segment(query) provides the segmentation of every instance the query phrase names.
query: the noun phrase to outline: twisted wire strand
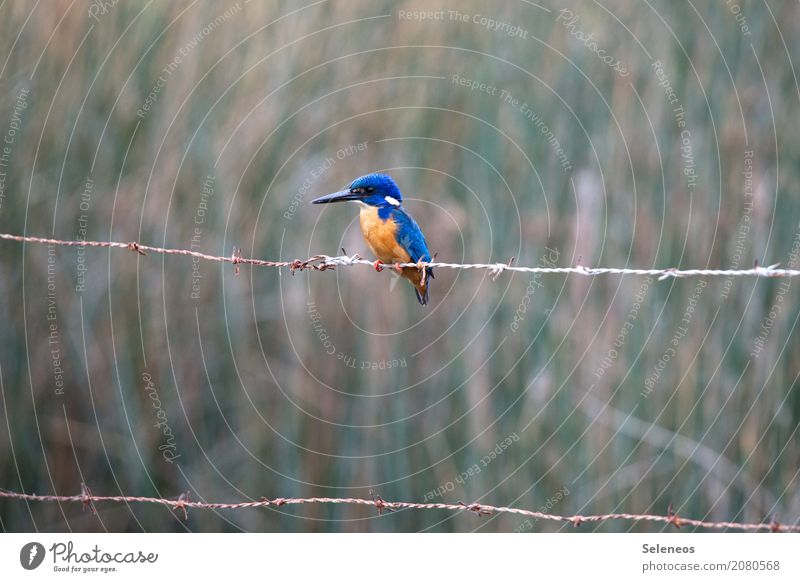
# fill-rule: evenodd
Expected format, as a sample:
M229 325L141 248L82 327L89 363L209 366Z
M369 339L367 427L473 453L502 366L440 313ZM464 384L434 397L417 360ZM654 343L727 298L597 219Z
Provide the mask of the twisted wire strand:
M94 496L84 484L81 494L68 496L27 494L4 490L0 490L0 498L4 498L36 502L80 503L94 511L96 502L156 504L183 511L187 519L189 509L218 510L228 509L235 510L305 504L331 504L358 505L375 507L380 515L384 511L392 512L398 510L431 510L466 511L482 516L505 513L543 520L567 523L578 526L584 523L596 523L609 521L652 522L672 525L678 528L688 526L702 529L782 532L800 533L800 524L787 525L779 523L775 520L769 523L716 522L680 517L670 510L667 515L623 513L614 513L598 515L560 515L518 508L474 503L422 503L385 500L371 492L371 498L333 498L327 497L262 499L257 501L231 503L191 501L187 492L175 499L134 496Z
M658 277L660 281L672 277L678 278L703 276L712 277L756 277L779 278L800 276L800 270L781 268L776 264L765 267L757 265L747 269L685 269L671 268L653 269L573 266L569 267L513 266L513 259L507 263L454 263L433 261L412 263L395 263L386 267L397 269L414 268L486 269L494 279L506 271L535 274L574 274L588 276L607 275L633 275ZM304 260L299 259L279 261L241 257L241 250L235 247L231 256L217 256L186 249L163 248L132 242L65 240L0 233L0 239L27 243L71 247L114 248L131 250L143 255L150 253L156 254L189 256L208 261L263 267L288 268L293 272L297 270L331 270L341 266L367 265L374 268L375 262L364 259L357 254L336 256L320 254Z

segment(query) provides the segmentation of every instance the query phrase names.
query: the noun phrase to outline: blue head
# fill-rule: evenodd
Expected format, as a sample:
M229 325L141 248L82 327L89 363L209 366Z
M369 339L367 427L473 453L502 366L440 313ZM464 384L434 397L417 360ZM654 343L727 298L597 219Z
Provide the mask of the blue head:
M392 178L385 174L374 173L359 177L352 182L346 189L312 200L312 204L323 204L344 201L357 201L367 205L379 208L395 208L400 206L402 202L402 196L399 188Z

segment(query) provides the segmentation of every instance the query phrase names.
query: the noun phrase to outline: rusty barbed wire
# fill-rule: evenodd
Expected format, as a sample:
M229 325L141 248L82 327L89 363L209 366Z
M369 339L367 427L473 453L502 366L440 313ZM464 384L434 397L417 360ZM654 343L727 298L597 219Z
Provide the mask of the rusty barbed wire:
M669 508L667 515L620 513L568 516L511 507L500 507L476 503L427 503L387 501L369 491L372 498L331 498L327 497L262 499L258 501L230 503L191 501L187 492L174 499L135 496L94 496L86 485L81 484L81 494L68 496L31 494L0 490L0 498L4 498L38 502L76 502L95 512L95 502L159 504L183 512L188 519L187 509L242 509L304 504L338 504L374 506L379 513L400 510L431 510L468 511L480 516L504 513L549 521L568 523L577 526L582 524L618 520L636 522L652 522L679 527L686 526L704 529L727 529L747 531L800 532L800 525L783 525L774 520L769 523L715 522L679 517ZM65 240L0 233L0 239L26 243L71 247L116 248L137 252L141 255L156 254L189 256L209 261L233 264L238 269L240 264L261 267L289 268L293 272L297 270L332 270L339 266L367 265L374 268L375 263L355 255L332 256L321 254L304 260L276 261L242 257L240 249L234 248L231 257L217 256L190 250L165 248L131 242ZM657 276L661 280L671 277L718 276L800 277L800 269L779 269L777 264L767 267L754 266L750 269L650 269L567 267L535 267L513 266L512 258L508 263L474 263L466 264L439 262L397 263L386 266L397 269L408 267L419 268L488 269L494 280L505 271L548 274L576 274L590 276L606 274Z
M588 267L579 264L571 267L538 267L513 266L513 258L506 263L452 263L435 261L411 263L396 263L385 266L391 269L414 268L487 269L494 280L506 271L535 274L574 274L588 276L607 275L634 275L658 277L659 280L700 276L745 277L749 276L773 278L795 277L800 276L800 270L779 268L780 264L775 264L765 267L756 264L750 269L684 269L672 268L652 269L634 268ZM189 256L208 261L230 263L236 266L238 274L239 265L250 265L261 267L288 268L292 271L314 270L319 271L332 270L341 266L367 265L374 268L377 263L365 259L357 254L336 256L320 254L303 260L299 259L280 261L246 258L241 255L241 249L235 247L231 256L217 256L190 250L157 247L134 242L64 240L0 233L0 239L18 242L69 247L114 248L131 250L141 255L156 254Z
M304 504L331 504L373 506L379 514L401 510L428 510L467 511L480 517L497 514L512 514L535 519L572 524L577 527L585 523L596 523L610 521L650 522L671 525L677 528L693 527L702 529L781 532L800 533L800 526L796 523L791 525L781 524L775 519L768 523L716 522L680 517L670 507L666 515L649 514L615 513L596 515L559 515L538 511L502 506L495 506L479 503L424 503L397 501L387 501L370 490L370 498L337 498L323 497L301 498L278 498L270 499L263 497L257 501L228 503L192 501L187 491L175 499L134 496L94 496L86 485L82 483L80 495L41 495L9 491L0 489L0 498L39 502L78 503L96 513L96 503L125 503L156 504L183 511L184 519L188 519L188 510L193 509L209 510L265 508Z

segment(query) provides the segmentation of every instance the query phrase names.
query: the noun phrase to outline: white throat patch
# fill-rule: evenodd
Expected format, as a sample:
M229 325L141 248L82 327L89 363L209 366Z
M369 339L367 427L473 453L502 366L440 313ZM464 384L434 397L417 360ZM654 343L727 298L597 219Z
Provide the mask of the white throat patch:
M400 206L400 202L396 199L395 198L390 196L386 196L385 199L386 202L393 206Z

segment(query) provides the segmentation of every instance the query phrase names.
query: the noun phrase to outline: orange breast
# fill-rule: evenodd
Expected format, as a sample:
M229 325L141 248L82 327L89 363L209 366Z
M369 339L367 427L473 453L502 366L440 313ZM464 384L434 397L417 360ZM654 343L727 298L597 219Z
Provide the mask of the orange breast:
M360 212L360 224L363 235L368 245L379 260L386 264L398 262L402 263L413 262L409 254L396 240L397 224L391 219L384 221L379 217L377 209L364 205ZM424 296L426 292L427 282L423 285L421 279L421 273L416 267L407 267L402 270L402 276L407 279L413 284L420 294Z
M387 264L395 262L410 262L410 256L406 250L396 242L397 225L393 219L382 220L379 216L377 208L365 206L360 210L360 225L362 233L368 245L378 259Z

